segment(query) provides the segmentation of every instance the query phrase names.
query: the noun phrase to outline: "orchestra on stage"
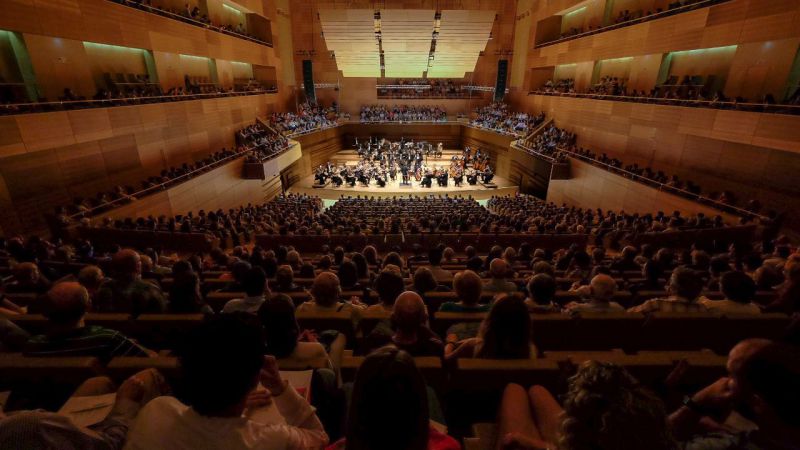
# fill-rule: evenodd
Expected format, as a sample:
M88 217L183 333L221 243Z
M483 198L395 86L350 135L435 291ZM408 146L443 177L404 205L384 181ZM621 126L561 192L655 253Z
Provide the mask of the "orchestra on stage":
M358 164L349 166L343 163L336 165L330 162L315 168L315 185L325 185L330 181L334 187L346 186L353 187L357 184L366 187L374 181L378 187L385 187L388 182L400 180L400 184L410 186L412 179L422 187L431 188L435 179L438 187L447 187L451 178L455 187L461 187L465 180L470 185L477 185L479 178L484 185L490 183L494 177L488 153L466 147L461 154L452 156L448 168L443 164L428 164L428 158L440 160L443 153L443 144L439 143L435 147L429 143L402 139L398 143L372 137L366 142L360 142L356 139L355 144L359 157Z

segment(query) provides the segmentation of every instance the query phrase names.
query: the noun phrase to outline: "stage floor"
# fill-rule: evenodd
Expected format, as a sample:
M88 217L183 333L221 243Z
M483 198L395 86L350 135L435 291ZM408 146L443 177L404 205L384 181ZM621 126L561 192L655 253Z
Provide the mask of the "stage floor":
M492 181L498 187L494 188L488 188L479 183L473 186L464 182L461 187L456 187L450 178L447 187L439 187L434 179L432 188L423 187L412 178L411 185L400 186L400 174L395 182L390 181L382 189L373 180L367 188L357 183L353 188L343 184L337 188L331 182L323 188L314 188L314 175L308 176L291 186L288 192L318 196L323 199L336 200L343 196L365 195L379 197L443 195L458 196L471 196L477 200L483 200L495 196L512 195L518 193L518 187L501 177L495 176ZM359 158L354 150L344 150L330 158L331 162L355 165ZM449 167L451 155L462 152L454 150L444 150L442 159L429 158L428 165Z

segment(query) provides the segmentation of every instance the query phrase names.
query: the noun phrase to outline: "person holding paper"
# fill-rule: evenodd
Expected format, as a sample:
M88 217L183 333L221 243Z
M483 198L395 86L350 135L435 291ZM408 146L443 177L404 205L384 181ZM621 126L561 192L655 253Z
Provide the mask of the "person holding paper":
M183 402L174 397L165 396L154 399L141 410L129 433L125 450L165 448L173 450L217 449L236 450L252 449L269 450L309 449L320 448L327 444L328 437L313 408L281 377L274 357L265 355L260 328L231 316L222 316L205 323L189 333L185 345L178 350L183 376L181 388ZM272 402L286 423L257 420L258 409L267 406ZM260 383L267 391L256 389Z

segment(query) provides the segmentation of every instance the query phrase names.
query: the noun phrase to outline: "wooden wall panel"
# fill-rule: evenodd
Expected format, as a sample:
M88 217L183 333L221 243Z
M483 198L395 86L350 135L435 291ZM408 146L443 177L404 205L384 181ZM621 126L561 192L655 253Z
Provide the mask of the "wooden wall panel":
M7 233L44 229L43 216L52 212L55 206L64 205L76 196L90 196L118 185L132 185L138 188L139 182L148 176L155 175L168 166L196 160L212 152L234 145L234 132L254 122L257 116L266 116L266 104L275 102L277 95L258 95L109 108L4 116L0 122L3 129L0 156L0 179L8 191L10 204L0 220L0 225Z
M589 209L599 208L617 211L623 210L628 213L648 213L680 211L685 214L694 214L701 212L709 216L722 215L729 223L736 223L738 219L734 216L686 199L670 194L613 174L605 170L579 160L571 159L571 180L551 180L546 201Z
M110 44L180 54L188 54L272 66L279 65L280 61L274 49L257 43L190 25L168 18L138 10L105 0L75 0L49 1L7 0L3 2L4 14L0 15L0 29L76 40Z
M615 102L602 100L564 98L534 95L527 98L527 109L535 111L544 110L548 116L554 118L556 125L574 131L578 136L578 144L599 153L605 152L624 161L652 167L698 183L708 192L728 190L738 195L742 199L757 199L765 205L776 210L800 210L800 203L796 200L800 190L790 174L800 171L800 117L794 116ZM796 226L800 220L792 215L789 221Z

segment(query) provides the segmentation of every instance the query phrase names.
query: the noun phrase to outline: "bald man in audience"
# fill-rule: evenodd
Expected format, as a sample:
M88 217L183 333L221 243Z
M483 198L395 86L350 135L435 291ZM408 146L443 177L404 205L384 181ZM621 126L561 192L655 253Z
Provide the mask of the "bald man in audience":
M618 312L623 312L626 310L621 305L615 302L611 301L616 293L617 285L615 280L610 275L600 274L591 279L589 290L589 300L583 303L573 302L566 306L565 312L574 313L586 312L593 313Z
M77 282L63 282L55 285L46 295L46 314L49 324L48 333L30 338L25 349L25 354L31 356L95 356L105 363L116 356L150 356L154 354L117 331L97 326L86 326L85 317L92 304L87 290Z
M391 328L384 322L378 324L366 338L367 348L373 350L390 344L408 352L414 356L442 356L444 347L442 341L428 326L428 315L425 304L420 295L412 291L406 291L399 295L395 302L394 308L391 318Z
M484 291L494 294L509 293L517 292L517 285L507 280L509 270L509 266L507 262L500 258L496 258L490 262L489 272L491 279L483 288Z
M144 313L162 313L166 311L166 300L160 288L149 282L142 279L142 263L139 254L131 249L123 249L114 254L111 262L114 273L112 279L105 282L101 285L97 293L94 311L101 312L121 312L136 315Z

